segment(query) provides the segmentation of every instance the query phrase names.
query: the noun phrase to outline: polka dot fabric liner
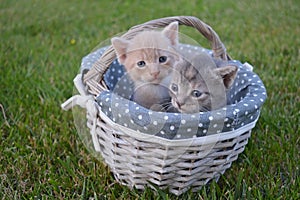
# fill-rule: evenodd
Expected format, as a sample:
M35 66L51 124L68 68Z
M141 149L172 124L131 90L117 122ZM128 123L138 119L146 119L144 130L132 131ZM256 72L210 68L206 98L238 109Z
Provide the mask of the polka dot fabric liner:
M158 136L167 139L185 139L203 136L236 130L250 123L255 122L258 118L260 113L260 109L267 97L266 90L259 76L253 72L239 61L233 60L228 62L239 67L238 73L235 81L227 95L228 99L227 106L217 110L206 112L202 112L190 114L159 112L152 111L141 106L129 100L133 90L133 84L126 74L124 67L115 60L104 75L104 79L110 91L102 92L96 99L102 112L114 122L118 124L136 131ZM103 47L91 53L82 59L81 72L85 73L96 61L103 54L107 47ZM198 51L206 51L212 55L212 51L197 46L182 44L179 48L186 48L186 52L194 53Z

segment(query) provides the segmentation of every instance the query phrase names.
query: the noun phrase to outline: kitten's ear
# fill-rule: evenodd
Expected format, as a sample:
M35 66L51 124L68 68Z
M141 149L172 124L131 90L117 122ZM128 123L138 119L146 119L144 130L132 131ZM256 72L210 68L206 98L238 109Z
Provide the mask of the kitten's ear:
M123 64L126 58L126 55L129 42L127 40L117 37L115 37L111 39L111 41L112 45L116 52L117 57L120 64Z
M228 89L233 83L235 79L238 69L238 67L236 66L231 65L227 65L227 66L222 67L214 69L214 70L218 75L222 77L225 88Z
M178 22L176 21L169 24L169 25L164 28L162 32L164 36L165 35L168 39L170 39L172 45L176 46L178 43Z

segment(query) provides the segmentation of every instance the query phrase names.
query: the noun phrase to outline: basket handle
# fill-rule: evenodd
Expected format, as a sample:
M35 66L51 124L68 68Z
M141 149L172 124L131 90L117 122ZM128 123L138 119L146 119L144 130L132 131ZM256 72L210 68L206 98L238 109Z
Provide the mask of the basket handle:
M223 59L224 60L231 60L230 56L226 53L226 49L216 32L208 25L203 22L199 19L195 17L191 16L177 16L173 17L169 17L157 19L135 26L131 28L123 35L121 37L128 40L132 39L134 36L143 31L152 30L156 28L162 28L166 26L175 21L177 21L180 25L184 25L188 26L193 27L199 31L202 35L210 41L213 52L214 57ZM116 58L116 53L111 45L96 62L92 67L83 77L83 81L88 87L88 89L91 94L98 95L102 91L107 90L107 87L103 79L104 74L110 65Z

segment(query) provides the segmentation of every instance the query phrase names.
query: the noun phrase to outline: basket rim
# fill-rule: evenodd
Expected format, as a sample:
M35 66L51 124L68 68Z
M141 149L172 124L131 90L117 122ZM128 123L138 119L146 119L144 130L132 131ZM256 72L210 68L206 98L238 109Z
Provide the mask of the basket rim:
M115 130L119 130L123 135L127 135L141 141L146 142L156 143L162 145L172 147L180 146L193 145L200 145L214 143L219 141L224 140L235 138L250 130L254 128L259 118L260 114L258 115L254 121L234 130L204 136L200 137L191 138L175 139L177 140L171 139L169 139L154 135L148 134L138 130L138 131L131 129L114 122L104 113L99 109L99 115L101 119L109 123Z

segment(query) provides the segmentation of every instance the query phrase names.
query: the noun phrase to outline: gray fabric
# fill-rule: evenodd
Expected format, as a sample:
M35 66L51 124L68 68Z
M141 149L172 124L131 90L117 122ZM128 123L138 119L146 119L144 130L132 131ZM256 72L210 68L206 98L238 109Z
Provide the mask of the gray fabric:
M254 121L259 117L260 109L267 97L266 90L258 75L251 71L238 61L234 60L229 62L239 67L238 74L232 87L227 94L229 100L227 106L218 110L190 114L155 112L147 109L129 100L132 93L133 84L127 76L123 67L115 60L111 65L103 78L111 91L103 92L97 97L97 100L103 113L104 113L114 122L134 130L154 135L168 139L181 139L204 136L229 131L235 130L245 125ZM82 72L89 69L101 55L107 47L99 49L83 58L81 68ZM207 51L211 54L211 50L206 50L200 47L188 45L181 46L192 53L199 51Z

